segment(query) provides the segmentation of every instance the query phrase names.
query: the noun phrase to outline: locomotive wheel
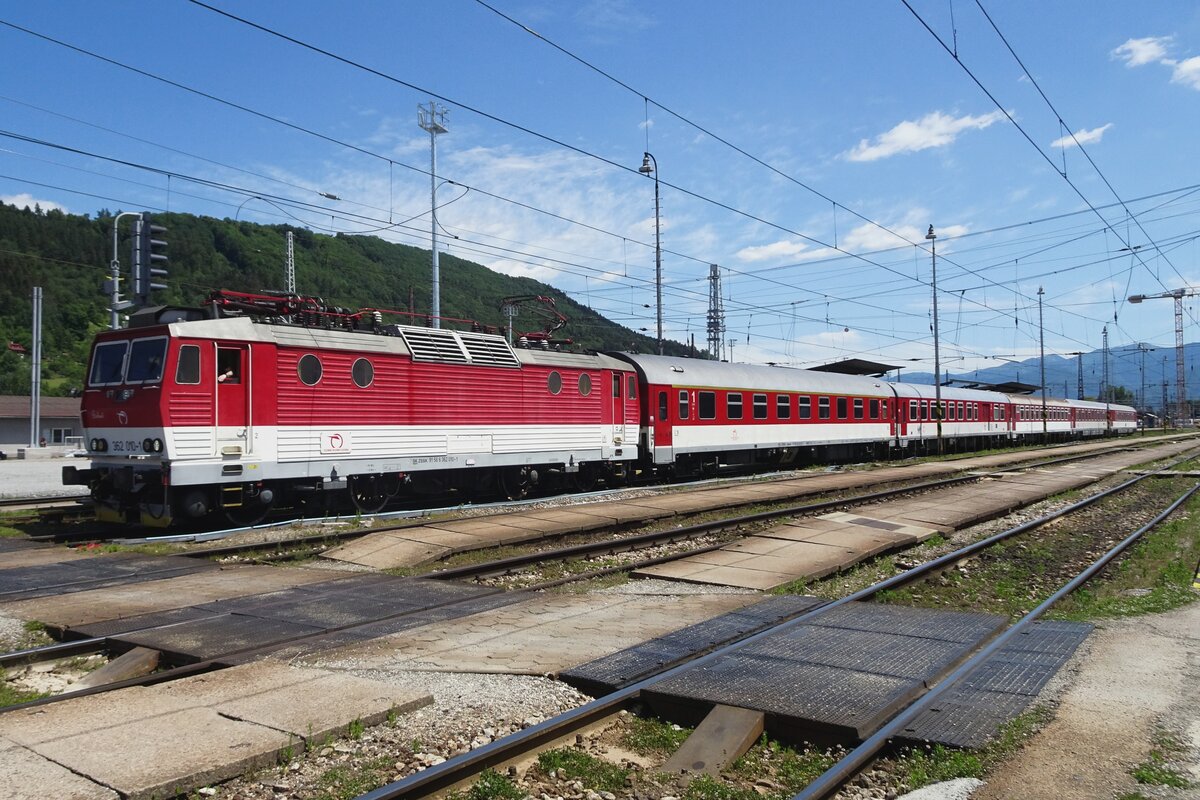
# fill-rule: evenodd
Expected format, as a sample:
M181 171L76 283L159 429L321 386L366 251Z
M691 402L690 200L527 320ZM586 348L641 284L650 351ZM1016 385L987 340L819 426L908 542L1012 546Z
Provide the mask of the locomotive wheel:
M247 527L252 526L262 521L273 507L273 502L262 502L259 496L245 498L242 505L224 507L221 511L226 520L234 527Z
M395 493L389 485L393 482L381 475L357 475L349 477L349 489L354 505L359 512L366 514L378 513Z
M597 471L584 464L577 473L568 473L568 482L572 491L584 493L592 491L596 487L598 480Z
M525 466L519 467L503 468L499 470L498 481L501 493L509 500L518 500L527 497L537 484L539 479L538 471L534 467Z

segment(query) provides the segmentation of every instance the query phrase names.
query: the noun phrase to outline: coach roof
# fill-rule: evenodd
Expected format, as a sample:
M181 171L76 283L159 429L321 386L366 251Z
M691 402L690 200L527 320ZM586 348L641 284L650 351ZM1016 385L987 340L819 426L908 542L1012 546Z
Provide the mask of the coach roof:
M875 378L819 372L794 368L729 363L681 357L622 353L611 354L635 365L651 385L673 385L787 392L890 397L894 394L888 384Z

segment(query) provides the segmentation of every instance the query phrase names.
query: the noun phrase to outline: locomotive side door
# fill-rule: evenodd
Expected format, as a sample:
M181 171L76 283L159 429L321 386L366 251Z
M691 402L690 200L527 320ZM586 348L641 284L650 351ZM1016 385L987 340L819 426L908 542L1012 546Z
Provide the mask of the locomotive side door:
M250 426L251 422L249 346L218 344L216 350L216 436L218 453L225 455L247 454L251 448Z
M611 380L612 428L611 433L614 443L626 441L626 432L625 428L626 420L625 393L623 388L624 378L624 373L614 370L611 374Z

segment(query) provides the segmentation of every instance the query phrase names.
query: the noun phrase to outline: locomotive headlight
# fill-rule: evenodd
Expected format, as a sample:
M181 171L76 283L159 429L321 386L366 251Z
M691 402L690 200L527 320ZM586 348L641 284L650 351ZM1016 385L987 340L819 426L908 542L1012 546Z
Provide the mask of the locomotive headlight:
M134 389L130 388L126 388L119 391L117 396L117 400L121 402L129 400L134 394Z
M155 438L152 443L152 448L153 452L157 453L161 453L163 450L163 442L160 438Z
M152 440L148 437L143 440L142 445L143 451L148 453L152 451L153 444Z
M107 452L108 448L108 443L106 439L102 438L98 438L96 441L96 445L95 449L99 452Z
M96 438L92 438L89 443L89 449L92 451L99 451L99 440Z

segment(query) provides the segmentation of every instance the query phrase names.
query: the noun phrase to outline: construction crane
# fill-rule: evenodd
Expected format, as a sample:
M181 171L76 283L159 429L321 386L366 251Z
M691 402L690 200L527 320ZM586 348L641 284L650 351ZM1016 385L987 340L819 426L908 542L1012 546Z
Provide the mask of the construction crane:
M1190 417L1190 411L1186 396L1186 385L1183 328L1183 298L1198 295L1200 291L1190 288L1180 288L1156 294L1147 295L1141 294L1129 296L1128 301L1134 305L1148 299L1161 299L1172 298L1175 302L1176 375L1176 394L1175 417L1177 421Z

